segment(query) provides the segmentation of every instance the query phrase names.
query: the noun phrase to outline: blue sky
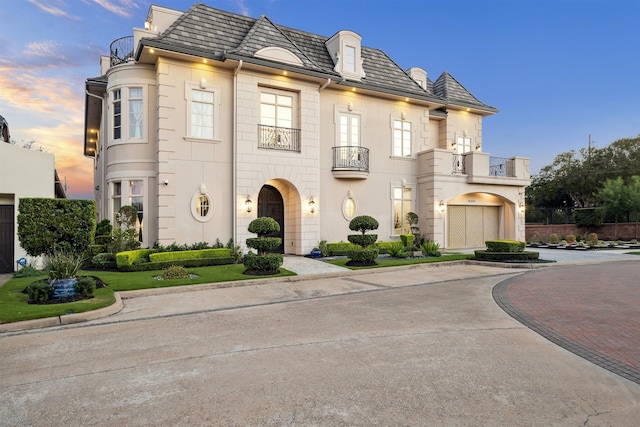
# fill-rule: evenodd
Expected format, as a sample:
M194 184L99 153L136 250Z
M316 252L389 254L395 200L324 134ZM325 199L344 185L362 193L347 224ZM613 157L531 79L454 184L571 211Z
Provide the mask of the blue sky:
M501 110L483 121L483 150L497 157L523 156L531 158L532 174L551 162L557 154L587 146L590 134L595 147L603 147L620 138L640 135L640 1L634 0L242 0L199 0L210 6L253 17L264 14L276 23L329 37L339 30L348 29L361 34L363 45L383 50L404 69L416 66L424 68L434 82L443 71L448 71L481 101ZM100 55L107 55L110 43L117 38L133 35L132 27L142 27L150 5L156 4L185 12L196 0L0 0L0 114L9 122L12 139L20 144L32 141L56 157L56 166L61 177L66 177L70 198L92 198L92 161L82 155L85 79L99 75Z

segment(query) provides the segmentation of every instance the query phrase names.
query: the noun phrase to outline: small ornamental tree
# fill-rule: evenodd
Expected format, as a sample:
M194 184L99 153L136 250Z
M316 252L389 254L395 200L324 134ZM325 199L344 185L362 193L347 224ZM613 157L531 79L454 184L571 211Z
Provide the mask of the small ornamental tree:
M247 246L256 250L258 254L249 253L244 258L244 265L246 268L245 274L258 274L263 275L276 274L280 271L278 269L283 263L283 258L281 254L267 252L274 249L281 244L282 239L278 237L268 237L269 234L275 233L280 231L280 226L277 221L270 217L261 217L254 220L249 224L248 231L257 234L258 238L248 238L246 241Z
M367 231L376 230L379 225L378 221L370 216L364 215L355 217L350 221L349 226L350 230L354 231L358 231L362 234L357 234L347 235L349 242L361 246L359 250L350 251L349 255L350 261L346 264L354 266L375 265L375 260L378 256L379 252L377 248L372 246L377 240L377 234L366 234Z

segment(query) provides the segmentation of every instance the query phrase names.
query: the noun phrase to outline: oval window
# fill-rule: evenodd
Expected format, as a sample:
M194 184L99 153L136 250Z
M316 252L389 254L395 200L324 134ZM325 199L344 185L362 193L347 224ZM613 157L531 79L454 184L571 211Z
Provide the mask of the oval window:
M348 196L344 199L342 208L344 219L350 220L355 216L357 209L355 198Z
M213 198L209 192L202 193L198 192L192 197L191 204L191 212L195 219L201 222L205 222L209 220L213 215L214 211Z

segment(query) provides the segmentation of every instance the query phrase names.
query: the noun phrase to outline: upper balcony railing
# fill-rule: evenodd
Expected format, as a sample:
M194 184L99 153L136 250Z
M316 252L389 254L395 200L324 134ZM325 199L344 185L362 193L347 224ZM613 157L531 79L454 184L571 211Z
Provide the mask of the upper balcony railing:
M113 41L110 46L110 65L114 66L132 61L134 58L134 40L133 36L125 36L127 37L122 37Z
M300 129L295 129L262 125L258 125L259 137L258 148L300 152L301 151L300 136Z
M490 176L503 177L510 177L515 176L513 170L513 162L511 162L506 158L490 157L489 174Z
M503 158L491 157L489 153L478 151L473 151L462 154L453 153L446 149L431 149L418 153L418 174L422 176L436 175L443 176L452 174L469 183L495 185L525 186L530 184L530 162L529 158L519 157Z
M341 170L348 171L369 172L369 149L364 147L356 146L342 146L340 147L333 147L333 166L332 170L335 171Z

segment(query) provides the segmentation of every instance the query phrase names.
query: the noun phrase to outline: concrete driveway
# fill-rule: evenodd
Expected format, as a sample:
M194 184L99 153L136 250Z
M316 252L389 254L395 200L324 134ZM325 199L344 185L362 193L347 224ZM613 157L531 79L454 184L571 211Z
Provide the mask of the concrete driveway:
M279 281L234 288L187 292L125 299L125 309L117 315L83 324L0 335L0 425L86 425L115 426L160 425L183 426L206 425L242 426L321 425L418 425L637 426L640 419L640 386L559 347L510 317L491 298L494 285L523 274L522 270L458 264L440 267L424 267L311 277L307 280ZM615 263L602 263L615 276Z

